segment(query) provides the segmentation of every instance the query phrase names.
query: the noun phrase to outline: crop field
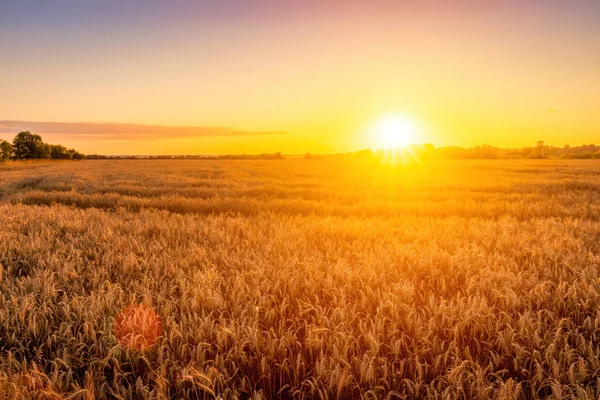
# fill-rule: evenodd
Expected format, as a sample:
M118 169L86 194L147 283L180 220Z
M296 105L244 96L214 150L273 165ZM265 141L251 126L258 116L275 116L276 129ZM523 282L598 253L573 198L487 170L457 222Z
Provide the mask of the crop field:
M477 160L434 161L391 167L331 157L321 160L213 161L113 160L0 164L0 399L258 399L461 398L470 399L597 398L600 392L600 162L596 160ZM130 310L140 310L139 327L127 325Z

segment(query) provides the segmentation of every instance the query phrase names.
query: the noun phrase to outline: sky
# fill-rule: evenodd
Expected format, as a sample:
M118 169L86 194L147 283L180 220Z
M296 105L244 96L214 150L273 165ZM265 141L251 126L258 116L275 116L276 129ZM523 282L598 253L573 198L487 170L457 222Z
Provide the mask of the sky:
M396 114L407 116L418 126L411 139L416 143L469 146L485 144L507 147L531 146L541 139L552 145L600 143L600 0L438 0L377 0L363 1L341 0L128 0L0 0L0 138L9 139L20 130L30 130L52 143L60 143L87 153L120 154L197 154L284 152L336 153L376 147L372 128L384 117Z

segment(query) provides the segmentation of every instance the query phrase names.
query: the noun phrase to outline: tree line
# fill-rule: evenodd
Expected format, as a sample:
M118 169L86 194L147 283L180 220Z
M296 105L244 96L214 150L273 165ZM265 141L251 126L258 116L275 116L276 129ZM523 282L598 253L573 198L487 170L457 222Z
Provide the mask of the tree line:
M28 131L24 131L17 134L11 143L5 140L0 140L0 161L12 160L39 159L58 159L62 160L75 159L86 159L85 155L73 149L69 149L61 145L56 145L44 143L41 136Z
M600 159L600 147L593 144L578 146L573 146L567 145L560 147L546 145L543 141L539 141L535 146L519 148L499 148L494 146L484 145L477 146L470 148L465 148L457 146L449 146L437 148L431 144L409 146L406 152L409 155L413 155L419 159ZM373 151L368 149L344 155L356 159L382 159L386 157L386 151L382 150Z
M114 155L110 156L97 154L90 154L86 156L87 159L94 160L102 159L103 160L121 160L125 159L130 160L146 159L151 160L282 160L286 157L280 152L275 153L264 153L255 155L243 154L213 155Z

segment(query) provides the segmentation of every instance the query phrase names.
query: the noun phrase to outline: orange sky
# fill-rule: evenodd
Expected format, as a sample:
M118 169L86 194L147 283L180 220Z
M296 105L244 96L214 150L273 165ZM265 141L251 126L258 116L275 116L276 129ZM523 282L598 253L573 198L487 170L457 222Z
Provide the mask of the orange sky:
M36 128L46 141L68 145L86 153L123 154L305 152L345 152L376 146L370 132L381 116L396 112L411 116L422 129L414 142L430 142L438 146L490 144L506 147L533 145L539 139L555 145L600 142L600 11L600 2L589 0L563 1L430 1L413 2L389 1L356 2L350 1L178 1L84 2L69 0L37 1L0 5L0 89L0 138L10 139L18 130ZM120 124L98 133L98 125L81 124L61 132L55 125L34 124L26 121L130 124L196 127L178 135L175 129L139 128L134 135Z

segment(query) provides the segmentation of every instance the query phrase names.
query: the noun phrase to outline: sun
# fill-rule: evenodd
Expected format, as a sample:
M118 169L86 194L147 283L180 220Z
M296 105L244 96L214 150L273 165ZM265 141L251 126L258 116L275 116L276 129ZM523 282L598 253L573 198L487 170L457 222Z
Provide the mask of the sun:
M375 127L374 132L375 139L378 147L386 149L392 148L393 149L406 147L410 145L415 138L417 131L417 127L414 121L405 115L389 115L381 118Z

